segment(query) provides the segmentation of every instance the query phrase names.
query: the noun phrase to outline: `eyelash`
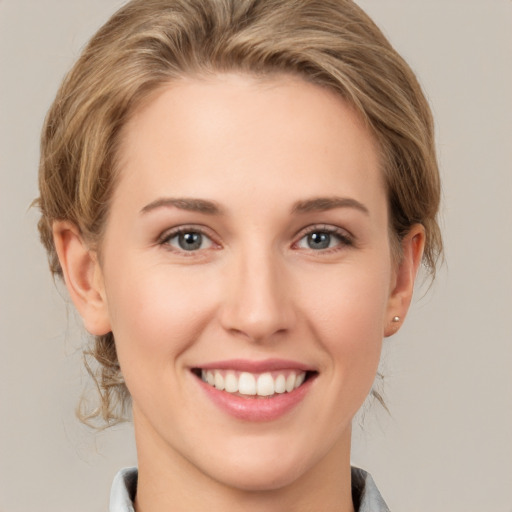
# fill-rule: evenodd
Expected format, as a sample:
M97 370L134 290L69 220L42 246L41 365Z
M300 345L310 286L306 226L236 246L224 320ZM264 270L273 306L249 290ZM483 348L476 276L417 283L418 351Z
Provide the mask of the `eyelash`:
M336 237L339 243L336 246L319 249L303 248L315 253L320 253L324 254L338 251L344 248L354 246L354 239L346 230L333 226L323 224L321 225L313 225L306 228L299 232L297 241L292 244L292 247L297 248L300 242L313 234L325 234ZM210 249L210 247L201 249L187 250L183 248L179 249L171 245L170 241L174 238L180 235L193 234L197 234L208 240L211 245L217 248L221 246L214 239L214 237L204 227L195 225L184 226L180 226L164 233L159 237L157 243L170 251L176 252L188 256L193 256L205 250Z
M306 228L300 232L298 241L293 244L295 246L308 236L314 234L325 234L336 237L339 243L336 246L318 250L310 248L306 249L316 253L320 253L324 254L338 251L344 248L354 246L354 238L346 230L330 225L320 224L322 225L313 225Z
M206 249L191 250L187 251L186 249L173 247L170 242L174 238L180 235L193 234L197 234L208 240L212 246L216 246L219 247L219 244L215 242L214 238L203 226L191 225L189 226L185 225L167 231L160 236L157 243L170 251L176 252L188 256L193 256L200 251L204 251Z

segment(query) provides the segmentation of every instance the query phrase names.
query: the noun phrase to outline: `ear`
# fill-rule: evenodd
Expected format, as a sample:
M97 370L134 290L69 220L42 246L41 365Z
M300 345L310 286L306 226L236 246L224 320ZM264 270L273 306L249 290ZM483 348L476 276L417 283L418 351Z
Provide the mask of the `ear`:
M407 313L413 294L415 280L422 257L425 243L425 235L424 226L415 223L407 234L403 239L401 243L402 252L401 259L395 268L388 302L387 315L384 332L384 336L390 336L396 333L400 328Z
M111 331L102 272L98 260L96 252L89 249L76 225L68 221L55 221L53 225L53 237L67 289L74 304L83 320L86 330L93 335L103 335Z

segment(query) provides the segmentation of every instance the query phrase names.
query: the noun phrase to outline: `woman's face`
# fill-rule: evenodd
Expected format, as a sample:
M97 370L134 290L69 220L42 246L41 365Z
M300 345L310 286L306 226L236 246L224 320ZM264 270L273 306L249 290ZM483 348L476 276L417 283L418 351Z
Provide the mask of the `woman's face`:
M148 459L170 462L181 470L242 489L269 489L281 487L310 474L321 475L348 459L351 420L371 389L379 359L382 338L395 314L397 272L391 258L386 197L374 140L353 110L332 92L288 76L258 80L244 75L221 75L206 79L184 79L165 88L131 118L124 131L120 155L120 178L113 198L102 247L100 287L108 326L114 333L120 364L132 398L140 464Z

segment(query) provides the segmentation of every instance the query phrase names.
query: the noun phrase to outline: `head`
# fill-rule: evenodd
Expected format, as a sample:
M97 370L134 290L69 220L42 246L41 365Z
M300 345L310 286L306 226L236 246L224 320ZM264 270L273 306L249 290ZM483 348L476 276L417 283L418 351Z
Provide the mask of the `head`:
M65 80L47 116L42 138L39 204L42 214L39 226L42 240L48 252L51 270L56 276L63 276L54 240L55 224L62 221L71 223L101 263L104 235L114 194L122 177L123 145L126 129L133 117L153 101L165 87L186 79L208 79L217 75L237 73L263 81L285 76L317 86L344 100L374 140L387 201L389 239L393 260L400 262L402 242L414 226L424 226L424 266L434 277L436 260L441 251L441 239L436 217L439 205L440 187L434 147L433 123L427 102L413 73L366 14L350 0L223 0L208 2L201 0L134 0L118 11L95 35ZM96 334L90 353L99 363L97 378L102 395L101 407L91 414L110 423L118 420L129 397L120 369L113 333Z

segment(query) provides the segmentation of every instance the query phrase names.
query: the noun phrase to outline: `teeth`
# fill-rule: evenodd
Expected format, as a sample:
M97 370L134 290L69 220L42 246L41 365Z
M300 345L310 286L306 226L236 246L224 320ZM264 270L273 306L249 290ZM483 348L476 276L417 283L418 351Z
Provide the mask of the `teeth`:
M238 386L238 390L241 394L250 395L257 395L256 382L255 378L251 373L243 372L239 378Z
M304 381L305 377L305 373L302 373L298 375L297 376L294 387L296 388L300 386Z
M260 396L269 396L274 394L275 388L274 381L270 373L265 373L258 376L257 382L257 394Z
M219 370L201 370L201 376L202 380L218 390L223 390L230 393L239 393L243 395L267 397L292 391L302 385L306 376L306 372L300 371L271 372L267 372L260 374L254 374L247 372L242 372Z
M280 374L276 379L274 385L276 394L277 393L284 393L286 390L286 379L284 375Z
M214 382L215 388L219 389L220 390L224 390L225 388L224 378L220 372L215 372L214 377Z
M290 373L287 378L286 381L286 390L287 392L291 392L295 387L296 376L294 373Z
M232 393L236 393L238 390L238 380L236 376L233 372L229 372L226 374L225 381L225 391Z

